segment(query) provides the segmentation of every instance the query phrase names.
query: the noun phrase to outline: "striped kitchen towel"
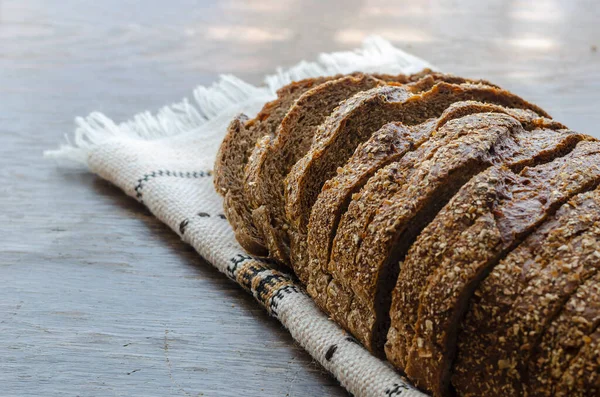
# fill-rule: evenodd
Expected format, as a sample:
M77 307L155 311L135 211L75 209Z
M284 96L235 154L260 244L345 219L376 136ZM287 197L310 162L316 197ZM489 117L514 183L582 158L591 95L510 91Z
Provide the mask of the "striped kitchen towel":
M129 121L117 125L103 114L95 113L75 120L78 126L73 137L58 149L46 152L47 157L73 160L87 166L89 170L119 187L128 195L143 203L152 213L197 250L203 258L245 289L290 331L292 336L324 367L332 373L349 392L356 396L423 396L385 362L373 356L319 310L299 285L288 275L276 270L268 263L253 258L242 250L223 214L221 197L214 191L211 171L217 150L231 119L238 114L255 115L265 103L275 98L277 89L295 80L351 72L414 73L432 65L394 47L388 42L378 37L369 37L357 51L321 54L316 62L303 61L288 70L279 70L265 78L264 86L256 87L230 75L223 75L212 87L197 87L193 93L194 101L186 100L163 108L154 115L147 112L135 116Z

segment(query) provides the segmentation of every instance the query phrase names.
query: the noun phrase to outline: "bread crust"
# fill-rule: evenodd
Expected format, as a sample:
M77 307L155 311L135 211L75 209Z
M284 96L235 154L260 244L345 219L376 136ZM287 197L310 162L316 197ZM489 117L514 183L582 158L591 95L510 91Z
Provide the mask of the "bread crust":
M531 109L542 115L547 115L543 110L506 91L478 84L464 84L460 85L440 82L428 91L415 95L406 87L381 87L360 93L340 105L319 128L315 136L315 140L309 152L295 164L285 180L285 210L289 225L289 234L292 252L291 257L292 267L303 272L308 260L306 241L309 218L312 207L318 196L324 183L335 175L337 169L345 164L359 144L367 140L383 125L389 122L399 121L409 126L419 124L429 119L439 117L454 101L475 100L494 103L509 107Z
M342 251L342 255L333 255L329 265L334 278L352 290L364 305L369 305L378 323L372 334L374 349L378 349L377 337L383 343L384 335L378 335L379 331L387 333L387 316L390 305L390 295L398 274L397 265L421 230L464 183L484 169L496 163L508 162L512 166L517 167L545 160L547 154L558 155L573 147L577 140L571 140L569 134L556 133L553 140L542 139L541 146L531 137L550 134L545 130L524 131L518 121L509 116L501 114L477 114L455 120L467 133L462 136L446 142L427 160L414 151L414 161L403 162L392 182L399 188L393 193L382 187L381 201L371 220L360 225L358 234L341 233L342 237L361 236L353 241L342 238L338 240L334 254ZM349 251L350 255L344 254L343 250Z
M214 186L224 198L224 211L241 245L252 255L269 257L292 268L316 303L374 354L386 358L421 388L436 396L466 396L600 396L600 150L600 142L551 120L542 109L492 84L425 70L412 76L354 74L305 80L282 87L276 100L266 104L252 121L242 114L233 120L218 154L214 172Z
M573 292L596 271L596 265L587 258L595 240L591 230L600 219L600 192L596 190L576 196L563 206L502 260L481 283L476 290L461 326L457 344L458 354L454 366L453 385L467 395L502 391L506 395L516 395L527 392L528 364L543 358L543 354L534 355L542 335ZM531 376L537 377L536 369L532 367ZM549 372L542 375L549 381Z
M568 301L563 308L561 313L552 323L546 331L537 347L529 360L527 372L527 388L530 395L551 397L557 394L556 384L568 369L569 364L585 344L591 342L591 333L597 328L600 321L600 273L596 273L594 277L587 280Z
M591 335L572 362L567 370L564 374L557 388L556 393L556 397L594 397L600 395L600 329L596 329Z

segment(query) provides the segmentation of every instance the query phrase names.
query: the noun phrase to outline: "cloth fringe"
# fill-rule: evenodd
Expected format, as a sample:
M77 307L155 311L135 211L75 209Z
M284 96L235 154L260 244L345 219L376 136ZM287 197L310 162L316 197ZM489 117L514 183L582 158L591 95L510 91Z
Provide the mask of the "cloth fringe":
M154 115L147 111L137 114L130 120L118 124L100 112L94 112L85 117L76 117L75 122L77 127L72 138L65 136L66 142L56 149L43 152L46 158L63 159L87 166L89 153L94 148L115 139L152 140L167 138L182 134L208 132L224 134L226 130L214 131L206 131L201 127L211 124L222 116L234 114L249 108L251 103L263 104L275 98L278 89L292 82L312 77L336 75L340 73L344 74L358 71L375 73L384 70L388 73L415 73L425 68L434 68L428 62L396 48L380 36L369 36L359 50L321 54L316 62L303 61L288 69L277 68L276 73L265 77L265 86L257 87L231 75L220 75L218 81L209 87L199 86L193 92L194 103L185 98L178 103L163 107Z

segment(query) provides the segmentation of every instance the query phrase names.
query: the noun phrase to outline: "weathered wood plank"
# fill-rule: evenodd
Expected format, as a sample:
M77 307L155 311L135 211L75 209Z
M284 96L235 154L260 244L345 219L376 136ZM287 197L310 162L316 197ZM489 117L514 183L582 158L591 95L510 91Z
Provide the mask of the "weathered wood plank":
M572 128L599 136L600 52L599 10L593 1L466 1L462 2L360 1L297 2L274 0L256 2L230 1L68 1L2 0L0 8L0 296L0 395L96 395L195 396L232 395L263 396L344 395L344 391L295 344L284 329L237 287L202 261L193 251L131 199L124 197L117 189L82 171L61 170L41 158L41 150L54 146L73 127L72 118L99 109L118 121L144 109L154 109L188 95L194 85L211 83L220 72L235 73L256 83L277 65L291 65L302 58L314 58L318 52L355 47L368 33L378 33L450 72L490 79L541 105Z

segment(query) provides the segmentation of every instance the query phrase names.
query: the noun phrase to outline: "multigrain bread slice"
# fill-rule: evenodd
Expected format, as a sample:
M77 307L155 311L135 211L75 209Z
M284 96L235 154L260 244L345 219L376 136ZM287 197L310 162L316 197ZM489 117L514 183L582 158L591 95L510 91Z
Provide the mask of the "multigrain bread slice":
M359 226L360 233L352 235L353 240L346 242L347 233L338 234L341 238L337 238L329 268L336 281L343 284L360 300L366 311L361 316L372 319L369 334L356 336L375 352L382 352L389 323L388 314L392 290L398 273L397 263L402 259L416 237L442 207L464 183L484 169L495 164L506 163L515 168L547 161L570 150L579 140L576 135L560 131L537 129L530 132L523 129L517 120L505 114L490 114L486 113L467 116L453 121L452 125L461 125L465 132L464 136L444 143L430 158L422 158L420 151L412 152L401 161L391 183L398 187L397 192L389 191L385 184L379 185L383 199L372 220ZM368 198L363 191L358 199ZM336 318L344 314L334 313Z
M271 257L283 263L289 263L289 256L287 240L287 227L283 208L284 180L291 167L308 151L316 129L341 101L359 92L364 91L385 83L384 81L369 75L357 74L326 82L306 91L291 107L279 126L275 137L265 136L259 140L247 164L244 177L245 195L252 210L252 221L261 234ZM394 81L398 81L398 76L383 76Z
M562 311L545 332L538 346L533 353L529 361L527 372L527 388L530 395L552 397L556 395L556 384L568 369L568 365L584 345L591 342L590 334L597 328L600 321L600 273L596 273L596 275L585 282L563 307ZM596 209L600 213L600 208Z
M405 154L416 149L437 131L436 140L440 139L445 130L439 131L449 120L476 113L504 113L512 115L529 129L542 122L540 115L528 110L506 108L496 105L470 101L453 103L438 119L432 119L415 126L405 126L401 123L391 123L384 126L368 140L360 145L347 163L339 169L336 175L325 183L312 209L308 230L307 244L309 256L307 290L321 307L326 307L326 288L330 278L328 270L332 243L335 237L340 219L347 209L353 195L357 194L370 177L379 169L402 158Z
M434 119L420 125L408 127L401 123L390 123L385 125L368 140L360 145L346 164L338 170L336 175L325 183L312 209L308 227L307 244L309 258L307 272L300 272L308 276L308 280L304 280L307 284L308 291L318 304L326 298L325 289L316 287L323 284L317 281L321 276L327 273L327 268L331 246L340 217L345 211L352 197L377 170L393 161L401 158L410 151L414 150L430 138L431 134L437 129L438 122Z
M479 175L460 191L437 220L452 227L445 219L445 212L470 212L474 218L473 224L465 230L450 252L439 260L439 265L430 274L427 286L421 291L417 323L405 370L408 376L418 385L432 391L435 396L447 396L450 379L450 369L456 350L456 337L459 324L465 313L469 302L480 282L498 262L562 204L575 195L595 188L600 181L600 145L596 142L583 141L570 154L543 165L525 169L517 174L505 168L494 167Z
M563 308L565 302L587 280L594 277L600 265L600 259L592 255L597 245L597 235L594 229L600 220L600 190L596 190L576 196L563 206L495 267L479 286L471 300L469 309L461 324L458 340L458 354L454 365L453 383L456 389L467 395L495 394L516 395L525 394L542 395L532 391L541 392L540 384L532 388L528 387L528 379L543 379L548 390L552 389L549 367L544 362L553 366L552 372L559 372L558 380L569 361L557 361L549 362L545 353L550 346L558 347L561 342L559 333L546 340L546 347L537 345L549 324L558 324L557 332L562 329L561 323L573 318L566 311L558 323L551 321ZM577 317L582 319L583 312L578 312ZM583 335L590 334L589 328Z
M382 87L363 92L344 102L335 110L319 128L312 146L308 153L296 163L286 178L285 206L286 214L289 224L289 234L292 251L291 260L293 268L305 269L308 258L305 247L308 221L312 207L324 183L335 175L337 168L344 165L360 143L364 142L383 125L389 122L399 121L407 125L419 124L431 118L437 118L454 102L469 100L495 103L507 107L529 109L543 116L548 116L543 110L506 91L483 85L465 84L459 85L442 82L437 84L429 90L417 95L412 95L406 87Z
M557 388L555 396L560 397L597 397L600 393L600 329L596 329L589 337L580 351L571 363L568 369L563 376Z
M224 212L233 229L237 240L249 253L262 256L267 254L262 237L258 231L252 227L251 215L244 197L243 180L245 166L257 140L261 137L267 135L273 135L290 107L300 95L314 86L336 77L320 77L307 79L292 83L278 90L277 99L266 104L256 117L250 120L244 115L238 116L231 122L226 135L218 151L214 167L214 184L216 191L224 197Z

